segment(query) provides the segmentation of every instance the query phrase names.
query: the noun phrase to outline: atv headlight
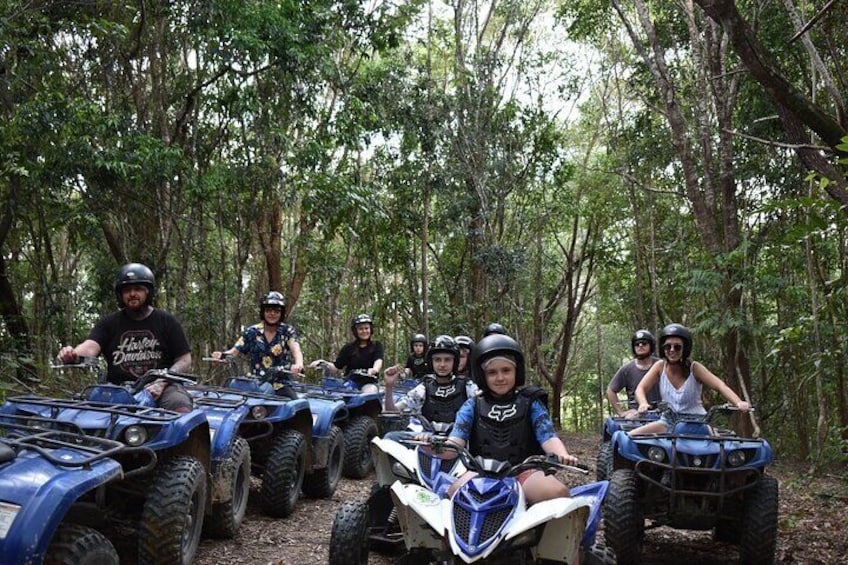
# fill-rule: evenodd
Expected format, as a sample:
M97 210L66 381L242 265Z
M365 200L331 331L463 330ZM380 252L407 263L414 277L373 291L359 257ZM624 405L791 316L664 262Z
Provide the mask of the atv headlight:
M134 425L127 427L124 433L124 439L127 444L132 447L141 445L145 443L149 437L146 429L143 426Z
M33 419L26 422L26 426L30 428L41 429L50 429L50 423L46 421L42 420L37 420Z
M727 463L732 467L738 467L742 465L746 462L747 458L744 450L736 450L731 452L727 456Z
M251 409L251 413L252 417L256 420L262 420L266 418L268 414L267 408L264 406L253 406Z
M661 463L665 462L666 458L666 451L661 447L655 446L651 446L648 450L648 456L650 460L656 463Z

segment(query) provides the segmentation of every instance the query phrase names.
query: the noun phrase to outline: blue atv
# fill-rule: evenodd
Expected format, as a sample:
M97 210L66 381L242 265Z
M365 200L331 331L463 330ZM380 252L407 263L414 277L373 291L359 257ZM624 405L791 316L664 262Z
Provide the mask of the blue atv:
M0 418L42 420L47 427L71 428L87 436L112 440L135 449L120 451L111 457L123 470L121 479L108 484L92 496L86 517L98 529L115 528L134 531L138 547L138 564L163 563L187 564L192 562L199 542L209 495L207 486L210 473L210 433L205 414L199 410L181 413L146 405L152 400L143 387L157 379L184 384L188 379L160 370L150 371L131 386L100 384L85 388L80 399L72 400L31 396L11 397L0 409Z
M297 384L289 382L288 384L303 394L320 396L327 399L343 401L348 416L340 423L344 438L344 456L343 473L346 477L356 479L365 478L374 468L370 447L371 439L379 434L378 420L382 410L382 402L380 392L362 393L352 380L361 373L354 372L343 378L324 376L321 385Z
M119 459L130 456L129 452L135 451L134 455L152 462L155 456L144 448L128 448L120 442L85 435L80 429L41 417L5 415L0 417L0 546L0 563L63 563L83 565L118 565L119 557L113 545L103 533L87 524L85 508L93 506L98 493L106 491L125 477Z
M614 433L620 430L627 432L650 422L655 421L660 417L661 413L654 405L648 412L641 414L634 418L626 418L622 416L612 416L605 419L601 433L602 439L599 448L596 460L596 477L598 481L608 480L612 467L612 460L613 462L611 440Z
M266 416L266 422L273 421L281 423L276 430L295 429L303 435L311 449L305 449L304 470L300 472L291 494L294 498L301 488L306 495L315 498L331 498L341 477L341 471L344 458L344 439L339 423L347 419L347 411L342 400L302 389L291 377L291 373L284 367L275 367L264 370L257 376L232 376L226 379L224 387L199 387L192 395L206 389L201 406L217 406L216 411L226 410L226 402L239 403L239 398L245 401L244 406L252 412L259 410L257 406L266 404L266 410L260 412L268 413L267 407L273 407L273 416ZM272 495L270 491L262 496L263 508L271 504L279 510L265 509L270 516L286 517L292 510L288 506L269 502ZM231 372L236 371L235 358L228 357L223 360L209 359L204 360L228 364ZM259 439L248 439L252 453L256 453L258 440L263 449L268 448ZM217 400L228 396L236 396L225 402ZM215 428L213 421L221 417L215 416L209 420ZM285 464L274 462L274 467ZM291 507L296 501L296 497L291 500ZM248 430L255 435L257 430Z
M226 387L195 385L187 388L197 407L204 411L212 431L212 466L216 480L212 495L212 512L206 524L207 533L216 537L233 537L237 531L246 512L251 472L262 479L259 502L264 513L271 516L285 518L294 510L311 456L309 448L312 432L312 419L308 403L303 400L291 400L255 391L249 384L235 379Z
M632 436L623 431L616 431L612 437L613 461L609 490L604 503L605 538L622 563L639 563L646 518L655 526L664 525L679 529L714 530L716 539L738 544L742 563L770 563L774 561L777 537L778 485L776 479L766 474L766 468L772 461L772 450L764 439L739 438L732 431L713 428L710 424L715 416L736 411L734 405L713 406L706 415L665 415L671 423L667 433Z

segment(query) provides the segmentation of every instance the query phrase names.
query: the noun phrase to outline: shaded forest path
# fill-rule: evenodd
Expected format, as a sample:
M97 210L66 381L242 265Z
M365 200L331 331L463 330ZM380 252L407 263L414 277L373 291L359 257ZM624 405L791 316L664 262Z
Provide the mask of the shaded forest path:
M249 565L308 565L327 562L330 530L335 511L344 500L367 497L374 476L358 481L343 479L334 497L329 500L302 499L292 516L284 520L271 519L259 513L257 504L251 503L247 517L238 535L232 540L202 540L196 565L242 564ZM848 478L844 469L812 478L806 476L806 466L779 460L770 470L780 483L780 509L778 549L776 559L777 563L823 564L848 563ZM721 564L738 561L738 553L732 545L713 542L710 532L679 531L664 527L650 530L646 534L643 562L647 564ZM564 433L563 438L569 450L590 465L594 465L598 439L596 435ZM371 553L370 564L387 565L392 562L391 558ZM583 479L570 475L564 478L577 484Z

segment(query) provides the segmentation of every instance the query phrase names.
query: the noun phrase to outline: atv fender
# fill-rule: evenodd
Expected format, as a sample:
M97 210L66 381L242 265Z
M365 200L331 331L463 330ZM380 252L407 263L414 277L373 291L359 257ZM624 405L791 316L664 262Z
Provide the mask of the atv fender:
M400 478L392 469L392 462L396 461L402 465L409 475L405 480L415 480L417 460L415 450L395 441L374 437L371 441L371 447L372 457L374 461L378 485L389 486Z
M559 562L576 563L576 559L587 520L590 513L590 503L581 497L576 499L567 499L563 498L547 500L533 505L526 512L510 525L506 538L508 540L536 526L544 524L544 530L541 538L536 548L537 559Z
M431 491L415 484L403 484L396 481L391 487L391 493L393 501L398 513L398 519L404 532L407 549L422 548L429 548L441 550L445 547L444 538L446 530L445 525L450 518L450 500L442 498Z
M121 466L113 459L100 459L87 468L69 468L57 467L39 456L24 454L5 466L0 477L0 497L5 503L18 506L17 516L3 520L10 522L4 536L0 534L0 551L4 563L40 563L46 552L54 533L72 505L84 494L108 482L122 478L123 474ZM72 450L56 450L53 455L70 460L80 459L80 452Z

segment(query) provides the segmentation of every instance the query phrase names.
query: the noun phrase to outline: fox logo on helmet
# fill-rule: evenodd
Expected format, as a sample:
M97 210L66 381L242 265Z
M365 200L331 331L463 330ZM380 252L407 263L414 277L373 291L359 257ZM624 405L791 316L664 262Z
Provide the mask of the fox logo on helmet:
M506 406L498 405L492 406L488 415L488 418L501 422L505 421L513 416L518 412L515 404Z
M447 398L456 392L456 385L452 384L444 387L438 387L435 392L435 396Z

